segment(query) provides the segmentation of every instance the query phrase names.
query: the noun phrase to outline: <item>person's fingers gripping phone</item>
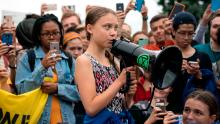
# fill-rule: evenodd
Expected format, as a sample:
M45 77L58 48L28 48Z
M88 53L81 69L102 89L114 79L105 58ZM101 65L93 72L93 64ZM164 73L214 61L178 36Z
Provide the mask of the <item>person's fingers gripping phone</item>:
M166 112L166 106L164 102L158 102L154 105L162 110L160 111L162 112Z
M159 118L161 119L156 121L160 121L158 123L162 122L164 117L166 114L166 102L165 98L162 98L158 97L160 98L155 98L155 107L159 109L159 111L157 113L158 118Z
M200 63L196 61L188 61L188 64L192 67L194 67L198 65Z

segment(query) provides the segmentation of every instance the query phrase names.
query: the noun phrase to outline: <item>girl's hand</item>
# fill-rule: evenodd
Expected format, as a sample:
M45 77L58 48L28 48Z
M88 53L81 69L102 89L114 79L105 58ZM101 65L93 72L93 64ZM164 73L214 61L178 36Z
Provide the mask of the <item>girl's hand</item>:
M120 28L124 22L125 16L126 16L124 12L120 11L117 11L116 13L119 23Z
M193 62L189 62L188 61L187 66L186 68L188 73L195 76L196 78L201 79L202 77L202 75L200 69L199 60L196 60L198 61L191 63Z
M163 124L172 124L176 122L178 122L178 120L177 119L179 115L175 115L172 111L168 111L166 116L164 116Z
M9 52L10 47L4 43L3 42L2 44L0 40L0 57L1 56Z
M128 93L127 92L128 95L133 97L135 95L137 88L137 80L135 80L131 81L131 82Z
M8 71L4 68L1 68L0 71L0 76L1 78L5 78L9 76L9 75Z
M130 10L134 10L135 8L135 2L134 4L133 0L131 0L128 4L125 10L125 14L127 14Z
M48 82L44 82L41 86L42 92L49 94L54 94L58 92L58 83Z
M58 62L57 61L61 60L61 54L57 54L56 52L58 51L55 50L50 50L45 56L41 62L41 64L46 68L50 68L48 67L56 66L54 65Z
M9 66L14 67L16 66L16 53L15 46L12 45L8 47L10 48L10 49L8 53Z
M144 124L154 124L156 121L163 120L163 117L168 113L162 112L162 110L160 108L156 107L154 107L152 112L150 116L145 122Z
M148 15L148 9L146 5L144 4L143 3L141 10L142 17L147 17Z
M1 83L6 83L7 79L8 81L9 76L9 72L4 68L0 68L0 83L3 82Z
M183 58L182 66L182 70L186 70L188 65L187 60L184 60Z

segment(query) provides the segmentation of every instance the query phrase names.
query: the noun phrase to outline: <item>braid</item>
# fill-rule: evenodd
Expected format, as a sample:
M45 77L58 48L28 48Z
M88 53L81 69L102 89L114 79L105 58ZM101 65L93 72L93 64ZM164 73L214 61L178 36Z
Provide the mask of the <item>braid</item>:
M120 73L119 65L116 64L114 60L116 60L114 58L116 57L110 53L111 52L107 50L105 51L105 55L109 60L110 64L112 64L114 68L115 68L118 73Z

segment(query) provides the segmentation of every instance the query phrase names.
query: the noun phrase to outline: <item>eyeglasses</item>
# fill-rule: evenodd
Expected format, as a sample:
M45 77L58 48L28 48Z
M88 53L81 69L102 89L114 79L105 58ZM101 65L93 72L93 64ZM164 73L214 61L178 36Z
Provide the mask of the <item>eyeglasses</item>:
M54 31L56 32L49 32L41 33L40 35L45 37L49 37L53 36L54 37L60 35L60 32L58 31Z
M195 34L194 32L185 32L177 31L177 32L180 36L184 37L189 36L187 37L191 38L196 35Z

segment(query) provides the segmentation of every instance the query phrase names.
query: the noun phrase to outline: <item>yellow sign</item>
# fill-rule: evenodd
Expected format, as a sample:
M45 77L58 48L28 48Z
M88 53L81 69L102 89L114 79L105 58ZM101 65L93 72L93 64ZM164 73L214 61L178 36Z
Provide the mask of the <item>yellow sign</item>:
M3 90L0 90L0 124L37 124L39 119L40 119L42 113L45 105L47 101L48 95L48 94L43 93L40 88L34 90L23 94L17 95L15 95Z

